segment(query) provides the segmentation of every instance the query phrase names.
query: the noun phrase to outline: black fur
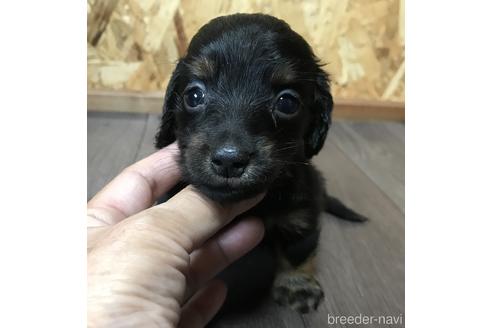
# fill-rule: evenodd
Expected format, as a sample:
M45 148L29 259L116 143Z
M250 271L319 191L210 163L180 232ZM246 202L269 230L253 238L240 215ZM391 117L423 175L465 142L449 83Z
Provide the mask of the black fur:
M185 183L191 183L211 199L223 202L233 201L250 197L261 192L267 191L266 198L250 212L265 219L267 227L267 236L264 244L279 247L283 257L296 267L315 252L319 235L318 218L323 208L351 221L363 218L325 195L323 179L310 162L311 157L317 154L323 146L330 124L333 105L328 76L321 68L318 60L305 40L288 26L284 21L263 14L237 14L214 19L200 29L191 42L185 57L180 59L173 73L166 93L161 127L156 137L156 147L161 148L177 140L180 150L180 163ZM250 154L249 163L241 177L225 177L217 175L212 168L211 154L227 142ZM300 110L291 117L282 116L273 109L279 93L287 89L294 90L300 99ZM205 104L198 109L186 107L184 99L185 90L197 82L205 88ZM249 258L240 262L250 264ZM231 275L232 267L224 276Z
M324 209L325 211L345 220L357 222L363 222L368 220L368 218L356 212L349 208L336 198L330 196L326 194L324 196Z
M330 94L327 74L322 70L309 45L283 21L264 15L250 15L238 14L215 19L200 29L191 42L186 56L178 62L167 89L161 126L156 139L157 147L162 148L177 139L182 152L181 160L186 180L192 183L212 198L220 201L246 198L266 189L292 163L304 163L322 148L328 130L333 103ZM228 139L256 153L250 174L239 181L225 181L211 172L208 168L210 152L221 143ZM213 76L208 76L203 83L207 86L208 105L204 111L192 113L186 110L182 99L184 90L189 83L200 78L193 74L194 67L204 58L216 67ZM294 89L301 95L302 105L301 111L295 119L287 120L274 117L271 108L277 93L286 88ZM191 138L198 131L204 133L202 143L189 151ZM280 81L272 85L272 73L279 72ZM271 152L262 151L262 147L273 146ZM185 157L192 152L190 159Z

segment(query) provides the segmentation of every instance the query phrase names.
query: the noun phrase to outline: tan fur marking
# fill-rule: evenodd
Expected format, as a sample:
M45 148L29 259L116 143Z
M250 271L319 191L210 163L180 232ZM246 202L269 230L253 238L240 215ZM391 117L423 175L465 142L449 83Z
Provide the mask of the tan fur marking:
M272 74L271 81L275 84L287 84L291 83L296 80L296 76L295 71L291 64L283 64L276 67Z
M192 62L191 67L191 73L201 79L204 79L213 77L215 70L215 64L211 59L204 57L199 57Z
M295 210L288 214L281 217L277 219L277 225L282 229L294 232L301 233L309 229L312 229L312 225L309 221L309 216L308 218L309 213L305 210L301 209L302 210Z
M272 291L273 297L278 304L288 306L292 309L302 313L310 312L316 309L324 297L324 293L320 284L316 279L314 275L314 256L310 256L306 261L297 267L293 268L286 259L281 258L280 269L275 279Z
M314 275L315 273L315 266L316 268L315 260L316 256L314 254L310 256L301 264L301 265L295 268L296 271Z
M192 158L190 157L193 153L202 150L205 146L206 148L206 139L205 134L201 133L196 133L196 134L192 136L188 145L188 149L192 151L188 151L184 152L184 156L186 160L185 163L186 167L190 168L190 163L192 162Z
M292 266L290 263L281 252L278 253L279 261L279 272L294 271L299 273L314 274L315 274L316 270L315 260L316 258L316 254L314 254L310 255L307 259L298 266L296 267Z
M189 148L198 149L202 148L206 141L205 135L202 133L197 133L191 137L190 141L188 146Z

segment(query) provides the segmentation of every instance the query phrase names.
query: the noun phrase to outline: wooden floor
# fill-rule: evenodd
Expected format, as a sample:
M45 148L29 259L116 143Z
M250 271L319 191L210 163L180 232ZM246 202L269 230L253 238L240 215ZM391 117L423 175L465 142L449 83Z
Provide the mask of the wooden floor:
M318 262L318 278L325 291L325 299L316 313L301 315L267 301L255 312L244 316L227 318L217 324L221 327L267 327L271 328L292 327L354 327L359 325L328 324L328 315L332 324L335 316L400 316L404 314L404 124L388 122L358 122L336 121L333 125L324 148L314 161L326 178L328 191L371 219L367 224L357 224L339 220L326 214L323 223ZM138 114L88 113L88 181L87 198L91 197L123 168L154 151L152 143L158 124L157 115ZM374 321L363 327L403 327L402 324L379 324Z

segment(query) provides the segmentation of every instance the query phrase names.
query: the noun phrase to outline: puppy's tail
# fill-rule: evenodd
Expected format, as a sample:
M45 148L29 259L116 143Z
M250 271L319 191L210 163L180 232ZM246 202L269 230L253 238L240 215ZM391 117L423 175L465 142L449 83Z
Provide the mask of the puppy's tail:
M357 222L363 222L368 220L368 218L356 212L349 208L336 198L329 196L325 191L324 196L324 211L345 220Z

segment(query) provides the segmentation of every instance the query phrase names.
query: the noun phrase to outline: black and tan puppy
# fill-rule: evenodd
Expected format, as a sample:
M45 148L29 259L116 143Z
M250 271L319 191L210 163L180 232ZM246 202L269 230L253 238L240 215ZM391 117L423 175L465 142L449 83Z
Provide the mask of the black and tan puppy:
M161 127L156 139L156 146L161 148L177 140L180 148L180 160L184 181L193 185L210 198L220 202L236 201L267 191L265 199L250 212L264 219L267 229L265 244L276 252L276 275L273 284L273 297L277 302L302 312L307 312L316 308L323 297L321 286L313 276L313 260L319 237L318 216L325 210L345 219L363 222L366 218L350 210L337 200L326 195L322 178L309 161L322 147L330 125L333 103L327 74L322 70L309 45L283 21L267 15L257 14L237 14L214 19L200 29L191 41L186 56L179 61L172 75L166 94ZM252 270L262 271L262 266ZM254 278L247 283L254 284Z

